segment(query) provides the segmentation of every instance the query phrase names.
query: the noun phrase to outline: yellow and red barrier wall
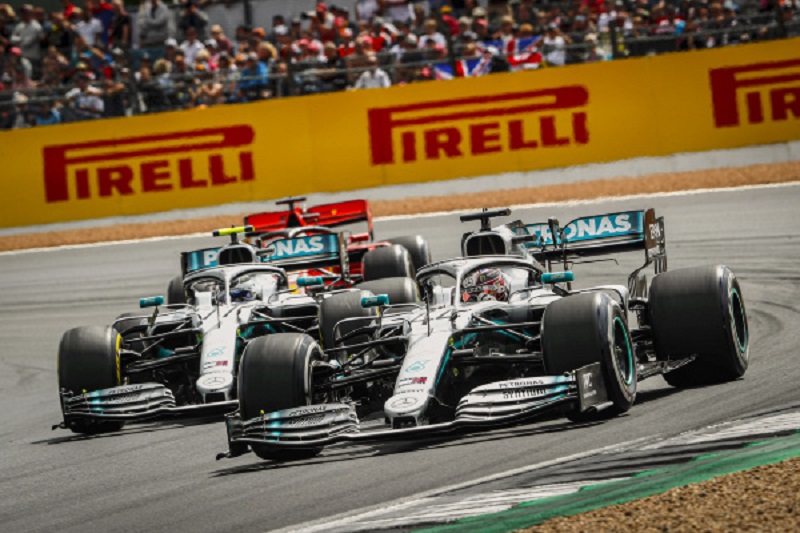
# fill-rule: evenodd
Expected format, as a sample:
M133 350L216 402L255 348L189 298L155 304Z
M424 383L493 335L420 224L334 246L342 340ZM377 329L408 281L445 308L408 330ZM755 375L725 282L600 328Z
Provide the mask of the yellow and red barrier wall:
M295 194L353 189L557 167L630 158L800 140L800 38L704 51L396 87L303 97L37 128L0 133L0 193L5 205L0 214L0 228L119 215L129 215L244 201L272 199Z

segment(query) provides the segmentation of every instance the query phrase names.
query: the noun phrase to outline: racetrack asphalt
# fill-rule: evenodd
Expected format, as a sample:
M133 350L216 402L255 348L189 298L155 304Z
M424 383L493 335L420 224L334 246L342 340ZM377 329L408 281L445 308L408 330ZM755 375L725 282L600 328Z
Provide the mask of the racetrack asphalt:
M225 431L222 423L153 423L129 426L121 433L85 438L49 427L60 420L56 374L56 351L62 331L81 324L109 324L118 314L134 309L140 296L164 293L168 280L179 271L178 252L214 244L211 238L192 238L0 256L0 439L0 522L4 531L266 531L407 497L420 492L643 437L668 436L797 401L800 367L794 362L800 335L796 327L800 310L800 238L796 232L800 185L612 201L601 204L515 210L512 217L534 222L556 215L563 223L576 216L651 206L665 218L670 269L702 264L727 263L740 278L749 316L751 336L751 366L743 381L679 392L657 377L643 383L635 406L628 415L592 427L575 427L558 420L448 439L379 447L331 447L315 460L283 464L264 463L251 455L215 463L214 454L225 449ZM420 233L428 237L437 260L457 254L460 234L473 226L460 225L456 214L376 223L378 237ZM642 261L641 254L619 256L619 265L600 263L575 267L580 286L625 282L625 275Z

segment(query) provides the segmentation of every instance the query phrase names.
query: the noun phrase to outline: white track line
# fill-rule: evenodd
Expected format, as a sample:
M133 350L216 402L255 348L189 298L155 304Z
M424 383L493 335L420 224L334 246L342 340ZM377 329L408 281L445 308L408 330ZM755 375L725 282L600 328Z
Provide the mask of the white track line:
M521 204L509 206L512 210L517 209L543 208L554 207L570 207L582 205L591 205L609 202L651 198L674 197L713 193L732 192L799 186L800 181L773 184L712 188L618 196L609 196L591 199L561 201L557 202ZM208 233L193 233L181 235L126 240L108 241L86 244L67 245L52 247L35 248L0 252L0 257L10 255L19 255L43 252L49 252L126 244L147 243L208 236ZM465 209L458 210L379 217L374 218L375 222L393 221L454 215L463 213ZM86 229L87 234L93 229Z

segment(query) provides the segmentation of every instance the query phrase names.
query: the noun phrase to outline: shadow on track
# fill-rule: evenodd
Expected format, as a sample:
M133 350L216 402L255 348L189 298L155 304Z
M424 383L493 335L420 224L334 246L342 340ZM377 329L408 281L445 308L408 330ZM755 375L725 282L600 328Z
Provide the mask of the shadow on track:
M29 444L36 445L44 444L49 445L55 445L74 442L89 441L99 439L124 437L132 435L152 433L169 430L209 424L220 423L219 417L209 417L207 418L192 419L177 421L163 421L148 423L141 423L126 427L118 431L102 433L94 433L80 434L72 433L47 439L33 441Z
M293 461L279 462L262 460L251 454L244 455L244 459L249 458L258 462L217 470L211 473L210 477L214 478L226 476L284 469L305 466L316 464L323 464L354 460L378 455L375 450L367 447L359 446L357 450L355 447L350 446L345 448L341 447L332 447L325 450L321 456L312 459Z

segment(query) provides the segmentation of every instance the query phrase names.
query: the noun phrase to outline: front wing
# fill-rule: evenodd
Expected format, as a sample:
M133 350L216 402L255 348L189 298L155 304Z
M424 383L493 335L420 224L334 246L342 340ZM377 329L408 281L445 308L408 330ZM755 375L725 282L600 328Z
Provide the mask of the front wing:
M408 440L450 433L463 429L476 429L498 427L535 418L560 406L572 404L581 412L597 411L610 407L600 364L595 363L561 376L545 376L492 383L475 388L459 402L454 420L443 423L397 429L385 429L363 430L352 405L340 403L314 405L267 413L244 421L239 411L226 416L229 451L218 455L217 459L239 456L247 452L250 444L279 449L310 449L340 442L353 442L358 443Z
M177 406L172 392L166 386L156 383L146 383L142 384L127 385L76 394L65 391L60 392L64 421L52 428L70 428L71 422L82 420L131 422L164 418L180 418L222 415L234 411L238 406L238 400L233 400L204 404Z

